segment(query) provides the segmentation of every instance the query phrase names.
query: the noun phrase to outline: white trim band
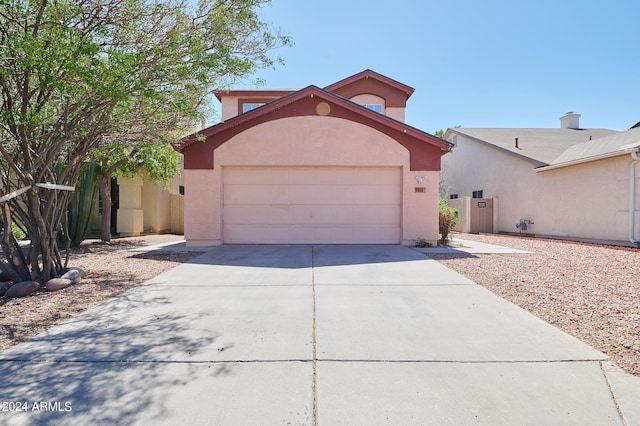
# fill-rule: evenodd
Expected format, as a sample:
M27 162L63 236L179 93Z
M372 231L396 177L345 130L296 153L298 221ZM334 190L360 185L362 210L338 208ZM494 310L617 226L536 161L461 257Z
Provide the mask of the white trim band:
M59 185L46 182L48 183L39 183L35 184L36 187L53 190L75 191L75 187L71 186L63 185ZM27 186L12 192L1 197L0 198L0 203L8 201L24 193L31 188L31 186Z

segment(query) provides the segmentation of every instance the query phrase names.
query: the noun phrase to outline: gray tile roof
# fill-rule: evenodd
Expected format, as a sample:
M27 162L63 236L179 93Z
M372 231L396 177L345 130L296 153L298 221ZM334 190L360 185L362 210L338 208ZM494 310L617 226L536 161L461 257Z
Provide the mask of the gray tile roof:
M619 133L613 130L603 129L573 129L551 128L455 128L448 131L469 136L475 139L500 148L531 160L539 165L545 165L549 164L571 147L578 144L601 138ZM518 138L518 148L515 147L515 138Z
M632 129L589 141L576 144L568 148L551 162L550 165L556 165L579 161L587 161L596 157L605 156L611 154L615 155L617 153L623 154L640 145L640 128L632 128Z

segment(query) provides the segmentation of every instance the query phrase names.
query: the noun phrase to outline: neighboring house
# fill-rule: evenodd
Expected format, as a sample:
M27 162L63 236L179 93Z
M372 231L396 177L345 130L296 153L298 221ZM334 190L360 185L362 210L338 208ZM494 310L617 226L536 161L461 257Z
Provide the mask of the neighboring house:
M441 156L451 148L449 143L403 123L406 102L415 89L369 70L367 70L324 88L310 86L300 90L251 90L215 92L221 101L223 122L184 139L178 150L184 154L185 177L185 237L189 245L213 245L227 243L348 243L411 244L421 238L434 244L438 238L438 184Z
M640 127L623 132L603 129L582 129L579 125L579 114L567 113L561 120L560 129L499 129L449 128L443 137L454 144L453 152L444 158L441 182L441 192L450 198L449 204L461 210L461 220L457 229L463 231L520 233L580 240L597 240L620 243L635 243L640 237L638 218L639 202L635 154L640 148ZM484 226L471 216L483 213L478 204L487 210L492 201L494 205L492 221Z
M143 168L137 177L128 179L122 178L113 178L111 184L112 207L111 214L111 235L130 236L136 236L146 233L169 233L184 234L183 204L183 198L181 194L183 186L183 175L176 176L167 184L161 181L151 181L147 176L146 172ZM92 221L93 233L99 233L102 228L101 218L104 207L100 198Z

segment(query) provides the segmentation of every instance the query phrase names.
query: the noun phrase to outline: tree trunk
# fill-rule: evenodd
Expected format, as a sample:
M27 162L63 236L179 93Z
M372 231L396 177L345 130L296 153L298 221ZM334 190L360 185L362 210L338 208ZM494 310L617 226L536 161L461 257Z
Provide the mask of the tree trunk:
M0 243L6 258L6 263L0 260L0 270L7 274L14 283L16 282L30 280L31 276L26 260L19 245L14 236L11 229L12 220L8 203L1 203L2 215L2 221L4 229Z
M111 242L111 210L112 202L110 188L110 178L101 173L98 176L99 189L102 202L101 240L104 242Z

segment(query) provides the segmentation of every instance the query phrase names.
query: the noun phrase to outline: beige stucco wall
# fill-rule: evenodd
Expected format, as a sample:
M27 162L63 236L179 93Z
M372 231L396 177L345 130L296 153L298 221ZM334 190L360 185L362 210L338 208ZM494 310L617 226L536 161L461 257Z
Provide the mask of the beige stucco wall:
M350 99L351 101L362 105L367 104L381 104L383 108L382 113L396 120L404 122L405 120L405 108L397 107L387 107L384 99L376 95L370 94L361 94L355 96Z
M403 122L405 122L405 108L395 107L387 107L386 110L386 115L396 120Z
M537 173L540 187L548 189L541 194L539 219L536 223L541 231L548 235L563 237L575 237L605 240L624 241L628 240L629 182L629 166L632 160L629 155L615 157ZM558 215L541 214L550 211L556 211ZM636 216L638 208L638 197L636 197ZM638 218L636 217L636 230L638 230ZM640 183L636 177L636 189Z
M454 231L467 233L471 232L470 231L471 220L470 222L471 197L464 196L460 198L448 200L447 205L458 210L458 216L459 220L453 228Z
M378 104L382 105L382 113L386 115L386 104L385 100L381 97L376 95L370 94L359 94L349 99L353 102L361 105L368 104Z
M180 235L184 234L184 196L177 194L170 194L171 224L171 233L175 234Z
M162 181L150 181L147 177L145 172L143 172L142 200L143 218L143 222L144 232L166 233L171 231L171 195L168 190L168 186Z
M132 179L118 178L119 192L118 231L124 235L139 235L144 232L166 233L170 232L179 234L183 232L183 221L182 212L183 198L179 193L180 186L184 184L183 171L166 183L159 181L154 182L149 180L146 172L143 168L138 176ZM101 216L97 207L98 202L96 198L96 207L92 222L92 229L95 234L102 230Z
M141 176L128 179L122 178L118 178L119 190L119 208L117 211L118 216L117 223L117 232L123 236L139 236L143 231L142 189L143 183Z
M409 171L409 151L389 137L366 126L346 120L332 117L306 116L280 119L258 125L243 132L216 149L214 160L214 170L185 170L185 237L189 245L222 244L222 183L223 167L260 165L265 166L393 166L402 167L403 173L402 213L402 227L401 236L403 244L412 244L418 237L435 243L438 238L437 198L438 194L438 172ZM426 193L415 193L415 186L425 186ZM425 176L423 184L418 185L415 176Z
M221 99L221 109L222 121L225 121L233 117L238 115L238 111L239 97L223 96Z
M474 190L483 190L485 198L497 197L499 201L498 207L493 209L498 213L496 232L519 232L515 225L522 219L529 219L535 223L528 228L528 233L565 238L602 240L626 242L628 233L629 165L632 159L627 155L540 172L534 171L534 164L477 142L471 142L459 134L456 146L452 152L443 157L442 190L448 194L456 194L460 197L471 196Z

